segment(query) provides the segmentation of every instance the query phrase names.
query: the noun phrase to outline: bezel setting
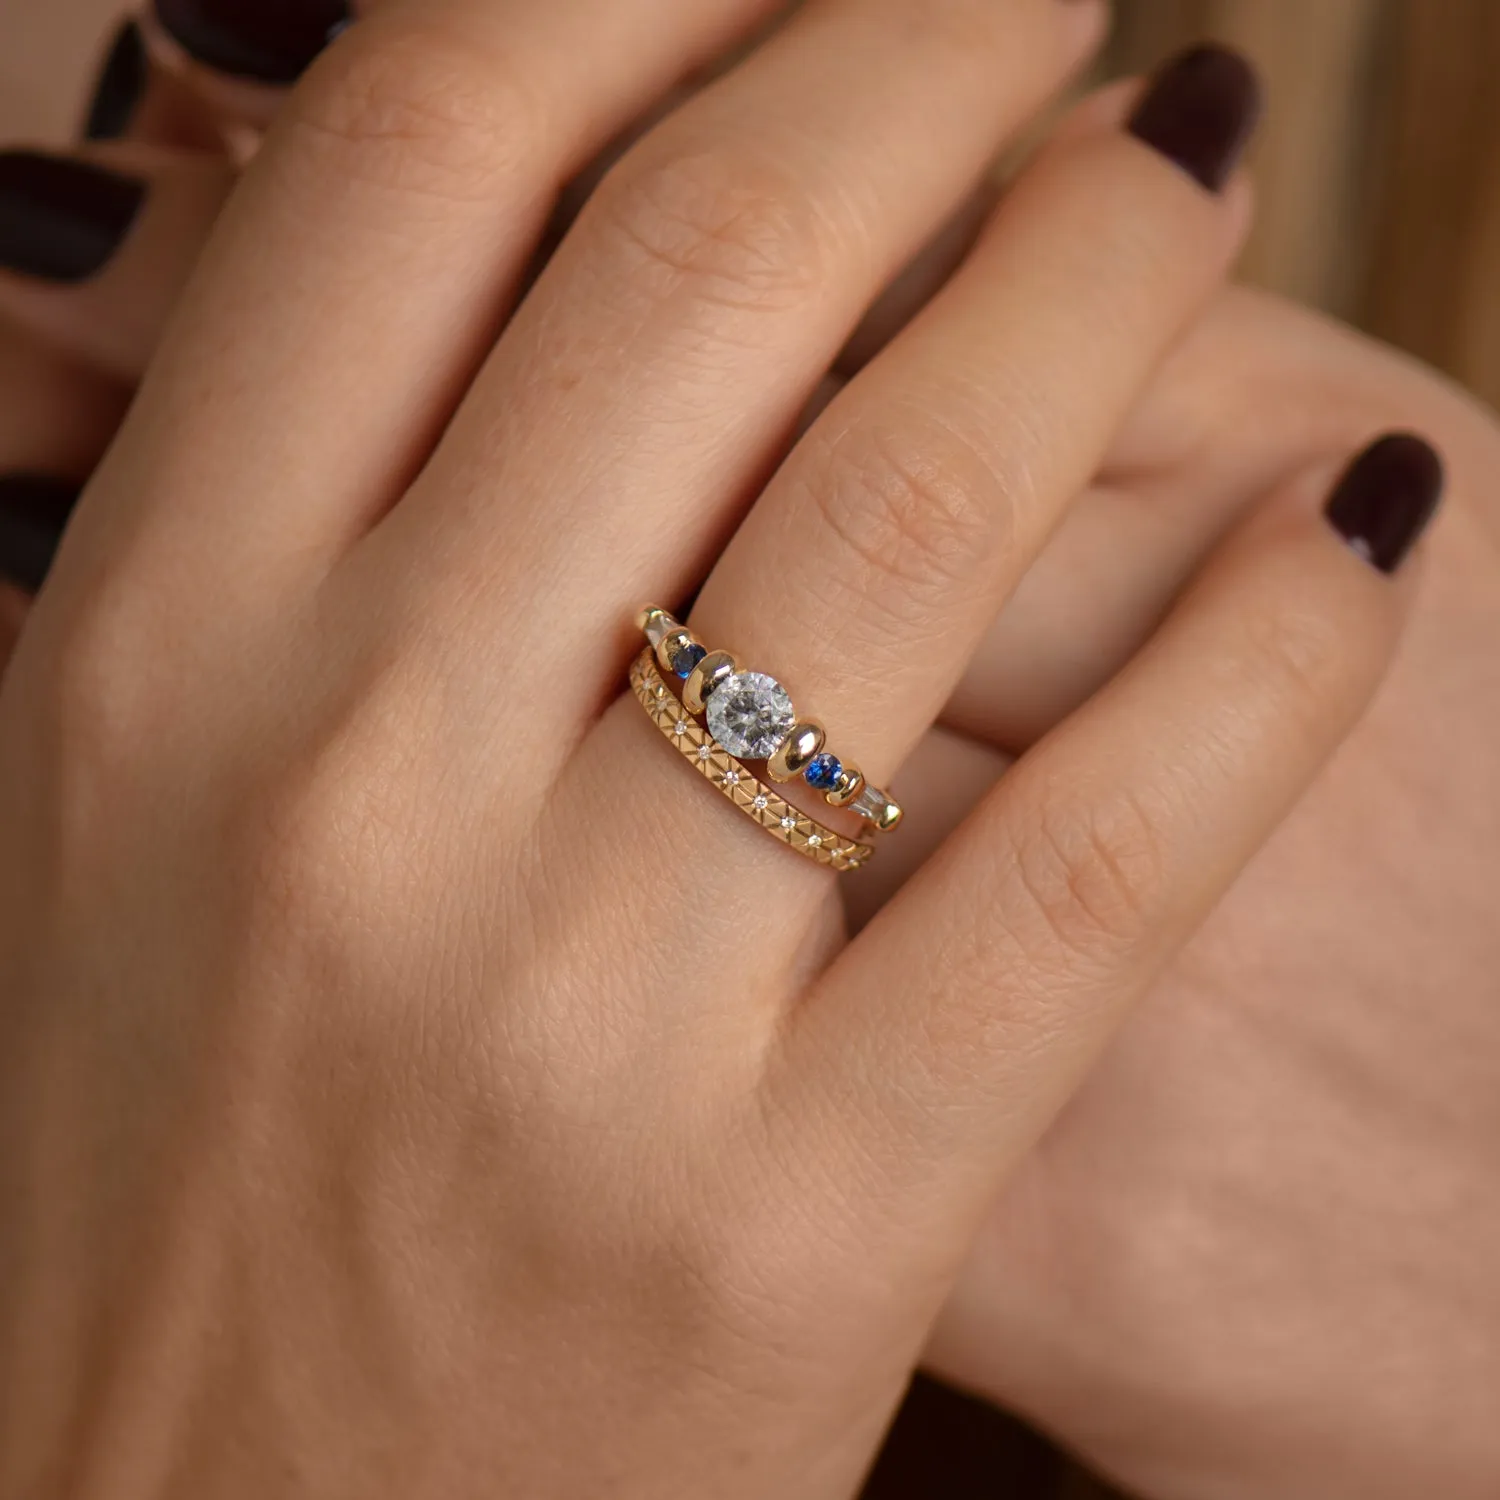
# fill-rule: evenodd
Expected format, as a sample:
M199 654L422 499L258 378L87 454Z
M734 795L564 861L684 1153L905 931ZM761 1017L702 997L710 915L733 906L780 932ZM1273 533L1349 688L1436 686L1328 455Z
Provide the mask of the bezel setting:
M732 654L709 650L666 610L647 606L636 617L660 669L683 680L679 698L669 698L688 714L703 716L713 747L732 758L765 762L765 773L773 783L801 780L834 808L848 808L878 832L893 831L903 819L903 810L887 793L869 784L857 767L824 750L826 733L819 723L799 720L787 690L770 675L741 669ZM685 723L663 724L664 732L680 739L687 731ZM648 690L659 700L665 692L658 681ZM726 780L720 784L732 792L739 782ZM758 794L749 810L760 813Z
M706 723L712 736L730 754L741 759L767 760L776 754L796 726L796 715L790 696L781 684L764 673L741 672L727 677L718 684L706 704Z

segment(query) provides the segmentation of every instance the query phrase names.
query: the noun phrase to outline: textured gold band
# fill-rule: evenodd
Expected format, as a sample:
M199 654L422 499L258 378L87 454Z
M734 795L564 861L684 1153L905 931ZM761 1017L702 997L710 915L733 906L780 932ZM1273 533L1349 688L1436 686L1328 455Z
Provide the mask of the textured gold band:
M904 811L889 793L869 783L859 768L826 751L826 732L820 722L800 719L785 688L773 678L758 672L742 672L732 653L710 650L667 611L648 605L637 614L637 625L646 636L659 669L684 679L680 702L689 714L705 714L708 728L728 755L764 761L768 777L779 784L800 779L823 795L828 805L851 810L879 833L889 833L902 823Z
M859 869L873 857L874 850L818 823L762 782L714 741L667 687L655 665L649 646L633 664L630 675L631 688L660 731L698 771L739 809L771 835L808 858L841 872Z

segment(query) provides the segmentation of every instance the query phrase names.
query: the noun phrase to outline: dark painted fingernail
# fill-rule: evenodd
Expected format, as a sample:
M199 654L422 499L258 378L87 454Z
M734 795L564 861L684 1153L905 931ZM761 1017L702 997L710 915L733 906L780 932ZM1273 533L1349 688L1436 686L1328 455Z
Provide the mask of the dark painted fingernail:
M1366 449L1343 475L1324 511L1331 525L1355 551L1383 573L1395 573L1436 515L1446 481L1441 458L1428 443L1416 435L1398 433L1383 437Z
M269 84L293 84L330 41L353 19L347 0L155 0L155 12L162 26L189 54L205 65L227 74Z
M85 139L96 141L116 139L126 134L145 95L148 77L147 56L143 36L136 22L128 19L119 29L103 63L86 117L83 134Z
M1255 70L1240 54L1225 48L1205 44L1179 55L1161 70L1127 124L1130 133L1165 156L1209 191L1218 192L1232 175L1259 120L1263 93Z
M51 281L71 284L85 281L103 269L128 234L145 200L146 186L141 180L90 163L32 152L0 152L0 267Z
M45 580L82 487L78 483L35 474L22 473L0 476L0 574L30 594L38 591Z

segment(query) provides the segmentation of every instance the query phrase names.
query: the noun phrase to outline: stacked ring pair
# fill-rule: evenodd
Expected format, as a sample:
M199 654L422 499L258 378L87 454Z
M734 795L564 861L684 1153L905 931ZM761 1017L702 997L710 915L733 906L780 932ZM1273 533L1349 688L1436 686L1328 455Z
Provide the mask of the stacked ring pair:
M761 827L805 856L842 871L860 868L875 850L831 830L799 810L747 769L743 761L763 761L770 782L785 784L800 779L834 807L850 809L878 831L891 831L901 822L902 810L887 794L867 782L859 769L826 750L826 732L817 722L798 718L787 690L767 674L742 671L730 653L709 650L667 612L653 606L640 612L637 622L650 644L631 670L631 688L659 728L703 774ZM668 677L681 681L680 698L666 687Z

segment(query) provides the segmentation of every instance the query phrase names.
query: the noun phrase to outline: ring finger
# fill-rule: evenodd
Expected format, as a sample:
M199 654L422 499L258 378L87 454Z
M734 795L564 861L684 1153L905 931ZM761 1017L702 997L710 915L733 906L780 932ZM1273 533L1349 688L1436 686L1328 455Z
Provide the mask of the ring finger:
M557 579L550 618L507 620L512 649L543 672L545 660L574 649L579 665L569 697L538 693L537 726L552 766L558 739L581 735L617 681L619 660L597 642L617 638L622 599L649 592L675 597L695 585L784 446L803 406L882 287L974 189L997 146L1053 94L1098 36L1099 7L1038 0L1005 6L956 0L916 7L908 0L822 0L640 142L610 174L521 308L408 499L371 538L366 558L382 593L416 593L408 612L426 623L446 677L475 674L473 699L482 701L485 670L463 646L467 633L438 628L454 602L506 596L508 580L539 573Z
M1248 224L1248 192L1230 176L1257 110L1257 89L1248 67L1233 54L1201 49L1168 67L1130 117L1129 128L1064 133L1014 188L966 266L908 330L837 398L790 459L736 537L703 590L692 621L698 638L818 695L805 702L874 780L888 778L938 714L984 632L1061 517L1067 501L1084 487L1143 383L1223 275Z

